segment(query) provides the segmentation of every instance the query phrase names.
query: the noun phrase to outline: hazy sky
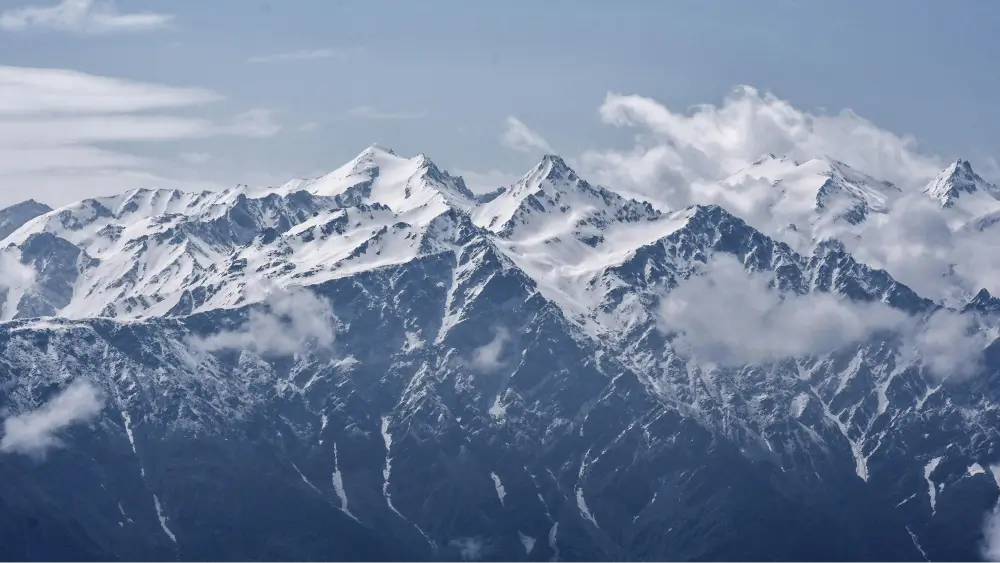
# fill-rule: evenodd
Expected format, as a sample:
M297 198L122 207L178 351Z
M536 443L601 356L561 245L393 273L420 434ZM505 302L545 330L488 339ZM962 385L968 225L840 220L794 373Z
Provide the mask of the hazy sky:
M59 204L86 194L144 186L198 186L273 183L332 170L376 140L406 155L425 153L443 168L464 174L479 189L521 174L547 149L572 158L596 147L631 147L637 131L611 125L599 112L609 92L641 95L683 114L696 104L720 104L736 85L747 84L817 116L850 109L890 132L914 136L921 150L945 159L964 156L994 180L1000 152L1000 76L998 72L1000 5L992 0L911 0L904 2L773 0L768 2L683 0L430 1L240 0L0 0L0 100L0 204L33 196ZM28 68L73 70L85 74L27 73ZM128 109L110 110L108 100L127 100ZM97 77L122 79L111 84Z

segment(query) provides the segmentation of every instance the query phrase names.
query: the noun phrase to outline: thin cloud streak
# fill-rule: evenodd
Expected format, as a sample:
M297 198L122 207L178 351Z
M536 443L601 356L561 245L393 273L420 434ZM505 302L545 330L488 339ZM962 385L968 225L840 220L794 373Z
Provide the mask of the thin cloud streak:
M425 118L427 114L424 112L397 112L385 111L366 105L352 108L348 113L348 117L355 119L380 120L413 120Z
M247 59L247 63L252 64L264 64L284 62L309 61L328 59L347 60L353 56L356 52L347 50L327 48L303 50L251 57Z
M519 119L513 116L508 116L505 121L505 130L502 136L501 141L502 145L516 151L529 153L533 152L554 153L552 146L539 134L531 129Z
M161 29L169 26L174 19L174 15L148 12L138 13L119 13L112 1L86 0L64 0L58 4L49 6L26 6L5 11L0 14L0 30L12 32L21 32L35 29L90 34L105 34L123 32L141 32Z

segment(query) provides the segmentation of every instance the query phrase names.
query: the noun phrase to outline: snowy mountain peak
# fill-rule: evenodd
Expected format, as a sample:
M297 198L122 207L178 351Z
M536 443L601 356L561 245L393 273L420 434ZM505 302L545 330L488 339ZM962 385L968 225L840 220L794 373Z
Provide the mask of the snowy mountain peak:
M789 160L787 156L778 156L773 153L768 153L753 162L751 166L760 166L766 163L773 162L785 162Z
M758 227L801 251L808 251L821 240L842 236L851 236L872 213L886 213L894 199L901 195L901 190L890 182L879 180L857 170L845 163L826 156L801 162L785 157L767 156L719 183L725 191L750 194L752 199L759 201L758 207L766 217L757 217Z
M372 144L366 149L362 153L362 155L367 154L385 154L391 156L397 156L397 153L392 149L378 142Z
M952 207L963 195L984 194L995 200L1000 198L1000 190L994 185L988 182L975 172L968 160L958 159L947 167L933 180L927 186L924 191L929 195L940 201L943 207Z
M549 235L567 230L580 236L584 225L591 224L590 231L613 222L630 222L645 218L655 218L660 215L648 203L631 200L600 186L593 186L584 180L558 156L549 154L511 186L480 204L474 212L475 223L509 238L517 231L524 235L536 236L543 232ZM586 240L593 240L589 234ZM545 217L536 221L535 217Z
M331 197L353 204L360 202L385 205L397 213L419 213L426 219L444 212L450 208L466 212L475 205L475 196L465 185L461 178L455 178L440 169L423 154L409 158L403 157L381 145L372 145L350 161L327 175L308 181L292 181L278 190L286 194L294 191L303 190L317 196Z
M545 184L554 186L561 185L568 187L577 183L579 179L575 171L570 168L561 157L547 153L536 166L515 184L515 188L521 191L532 190L541 187Z
M25 201L0 210L0 240L6 237L13 232L29 221L52 210L49 206L31 199Z

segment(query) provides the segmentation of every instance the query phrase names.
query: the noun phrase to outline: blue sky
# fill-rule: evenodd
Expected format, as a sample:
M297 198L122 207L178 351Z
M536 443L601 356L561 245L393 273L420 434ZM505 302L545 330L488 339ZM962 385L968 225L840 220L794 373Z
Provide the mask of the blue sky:
M167 138L93 141L92 146L143 158L157 173L59 188L73 178L71 173L30 170L45 177L45 198L66 200L92 189L105 191L167 176L174 182L198 184L270 183L331 170L377 140L403 154L425 153L444 168L465 173L474 184L488 185L524 172L543 152L537 143L513 151L502 142L512 116L569 159L596 148L625 150L642 131L610 125L598 113L609 92L640 95L682 114L695 104L720 104L736 85L747 84L785 100L804 113L823 115L849 108L888 131L915 136L921 151L947 160L964 155L995 180L993 156L999 158L1000 74L995 69L1000 40L995 31L1000 5L988 0L881 2L843 0L835 4L797 0L751 2L732 0L507 1L499 2L374 0L358 1L310 0L116 0L65 0L61 12L39 12L24 18L24 7L57 10L59 0L0 0L0 61L12 67L70 69L90 75L210 91L225 99L210 103L171 106L169 115L227 122L250 110L269 126L253 134L201 134ZM0 190L8 192L32 178L24 170L5 174L0 156ZM134 14L156 15L160 19L124 20ZM18 120L32 120L52 109L44 108ZM77 13L65 11L75 1Z

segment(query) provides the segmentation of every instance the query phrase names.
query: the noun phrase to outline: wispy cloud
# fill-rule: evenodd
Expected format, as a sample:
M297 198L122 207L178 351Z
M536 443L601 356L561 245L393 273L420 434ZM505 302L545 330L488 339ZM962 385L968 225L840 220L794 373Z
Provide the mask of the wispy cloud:
M449 545L457 549L460 555L464 561L477 561L481 560L484 554L484 543L481 538L473 537L467 537L450 541Z
M174 15L148 12L136 13L119 13L113 1L87 0L64 0L56 5L44 6L28 6L7 10L0 14L0 29L10 31L23 31L33 29L44 29L80 33L99 34L121 32L136 32L160 29L169 25L174 20Z
M392 112L380 110L371 106L363 105L354 108L348 112L348 117L356 119L381 120L407 120L420 119L426 116L426 112Z
M35 281L36 271L29 266L21 262L21 254L19 249L13 247L6 249L0 250L0 293L15 288L24 289Z
M235 118L234 123L219 130L223 134L261 138L273 136L279 132L282 128L276 119L277 111L266 108L255 108L239 114Z
M198 165L205 164L212 160L212 156L208 153L194 152L188 152L179 154L178 158L184 162L193 165Z
M984 561L1000 561L1000 511L996 508L986 515L983 532L984 536L981 548L981 553Z
M247 62L251 64L263 64L284 62L305 61L328 59L347 60L357 53L357 51L341 49L321 48L322 49L303 50L273 54L248 58Z
M67 114L123 114L151 110L196 106L220 101L224 97L208 89L178 87L99 76L67 69L0 66L0 115Z
M130 154L119 148L103 147L106 143L172 141L227 136L259 138L275 135L281 128L274 110L257 108L223 119L213 120L187 115L169 115L167 111L191 108L222 100L222 95L206 89L177 87L97 76L70 70L0 66L0 145L0 203L12 202L26 185L31 186L36 196L52 203L63 203L94 194L94 186L100 186L98 193L109 193L141 186L165 186L178 183L167 178L175 173L168 164Z
M535 152L553 153L554 152L550 144L539 134L531 129L519 119L513 116L508 116L505 121L505 129L500 142L506 147L517 151L530 153Z
M509 332L505 328L501 327L495 330L494 337L490 342L474 350L472 356L470 363L471 367L479 371L487 373L493 372L502 367L503 363L501 359L504 349L510 338Z
M662 299L660 329L677 335L673 345L678 352L710 364L729 366L764 363L796 356L830 353L848 344L866 339L877 330L896 330L906 323L907 315L883 304L856 303L828 293L798 295L770 289L771 276L747 273L742 263L728 255L718 255L706 266L704 272L681 282Z
M978 374L988 342L987 334L977 331L976 316L943 309L924 319L916 318L880 302L869 303L854 301L831 293L815 292L803 295L772 288L773 275L747 272L742 263L732 256L722 254L713 258L701 272L681 282L662 298L659 325L662 331L675 337L671 345L679 355L712 365L734 367L767 363L793 357L829 354L851 344L865 341L880 333L900 338L902 356L919 364L930 374L941 379L962 379Z
M654 198L676 209L703 202L702 185L714 183L746 167L769 152L803 162L825 156L839 160L877 178L891 181L902 187L920 187L939 172L945 163L937 157L920 152L915 139L887 131L849 110L830 115L806 112L769 93L762 93L750 86L739 86L719 105L698 105L689 113L675 111L648 97L609 93L598 110L601 120L607 124L638 130L637 143L629 149L595 149L586 151L581 157L583 172L600 182Z
M250 309L247 321L234 330L225 330L204 338L193 338L189 340L193 348L201 352L213 352L223 350L248 350L263 356L276 356L289 355L303 352L312 344L328 348L333 342L335 317L328 301L307 289L296 287L271 293L264 302Z
M44 457L49 449L63 445L56 433L72 425L88 421L97 416L103 408L103 398L99 390L86 380L77 379L53 398L37 409L8 418L4 422L4 435L0 443L0 452L23 454L38 458Z

